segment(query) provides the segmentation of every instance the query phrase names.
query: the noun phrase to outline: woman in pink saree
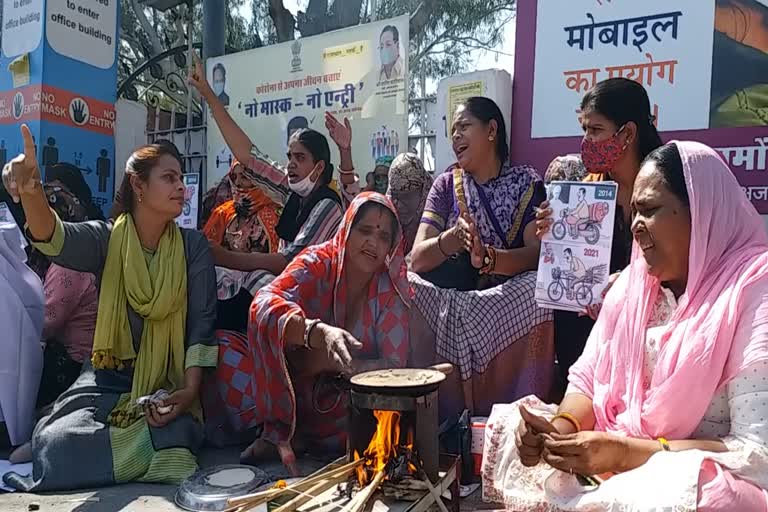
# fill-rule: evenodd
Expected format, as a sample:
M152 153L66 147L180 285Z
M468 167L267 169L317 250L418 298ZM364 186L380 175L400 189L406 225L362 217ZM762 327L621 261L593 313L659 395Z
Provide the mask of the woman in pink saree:
M647 158L636 181L632 197L634 249L632 261L610 291L583 355L570 370L568 391L558 409L530 396L512 405L495 405L486 433L483 468L484 497L515 510L565 511L628 510L768 511L768 253L768 236L762 221L727 166L712 149L694 142L675 142L658 149ZM598 475L604 479L596 486L581 476Z

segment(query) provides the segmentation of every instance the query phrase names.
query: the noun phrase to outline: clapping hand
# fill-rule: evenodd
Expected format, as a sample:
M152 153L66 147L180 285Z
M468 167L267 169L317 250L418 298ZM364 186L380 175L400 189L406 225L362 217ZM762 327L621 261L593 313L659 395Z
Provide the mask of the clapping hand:
M486 254L486 250L483 244L476 224L469 214L464 205L459 205L460 215L457 221L457 235L463 245L464 248L470 255L472 265L476 268L482 268Z
M31 133L27 125L23 124L21 130L23 141L24 152L13 159L3 167L2 176L3 184L5 188L16 203L20 201L21 195L33 193L37 187L41 182L40 172L35 152L35 144Z

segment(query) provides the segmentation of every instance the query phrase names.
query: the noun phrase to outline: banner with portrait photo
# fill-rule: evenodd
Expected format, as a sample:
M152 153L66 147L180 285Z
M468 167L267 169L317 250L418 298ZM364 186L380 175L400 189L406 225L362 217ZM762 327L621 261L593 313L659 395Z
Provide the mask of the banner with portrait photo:
M645 0L641 2L626 0L537 0L519 5L516 56L516 76L511 146L512 156L517 162L531 164L543 171L554 156L578 152L582 131L578 118L580 102L586 91L599 81L616 77L628 78L642 84L649 94L652 116L664 140L698 140L718 149L730 166L758 211L768 215L768 0Z
M352 152L356 169L363 182L367 173L373 171L376 159L385 156L394 156L407 149L408 119L408 52L409 47L408 16L361 25L320 35L207 60L208 80L234 119L259 149L276 161L283 163L291 134L301 128L312 128L328 136L324 123L324 113L328 111L340 118L349 117L353 131ZM233 158L215 123L209 113L207 143L208 165L207 187L211 186L225 175ZM338 165L338 154L329 138L332 149L332 161Z

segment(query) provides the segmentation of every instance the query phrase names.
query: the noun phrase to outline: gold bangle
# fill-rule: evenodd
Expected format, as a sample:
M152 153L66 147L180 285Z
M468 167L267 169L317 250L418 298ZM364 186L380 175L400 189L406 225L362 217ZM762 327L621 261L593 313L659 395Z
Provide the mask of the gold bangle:
M575 416L571 414L566 412L562 412L557 414L551 421L552 424L556 419L560 418L565 420L572 424L572 426L576 429L576 433L581 431L581 426L579 420Z
M667 439L663 437L658 437L657 440L661 446L663 451L670 452L671 448Z

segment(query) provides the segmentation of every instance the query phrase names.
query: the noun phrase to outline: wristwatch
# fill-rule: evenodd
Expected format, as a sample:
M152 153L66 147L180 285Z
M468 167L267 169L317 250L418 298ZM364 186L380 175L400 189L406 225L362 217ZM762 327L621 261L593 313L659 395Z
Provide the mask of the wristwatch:
M306 323L303 340L303 347L308 350L312 350L314 348L310 344L310 336L313 330L320 322L322 321L318 319L314 319Z

